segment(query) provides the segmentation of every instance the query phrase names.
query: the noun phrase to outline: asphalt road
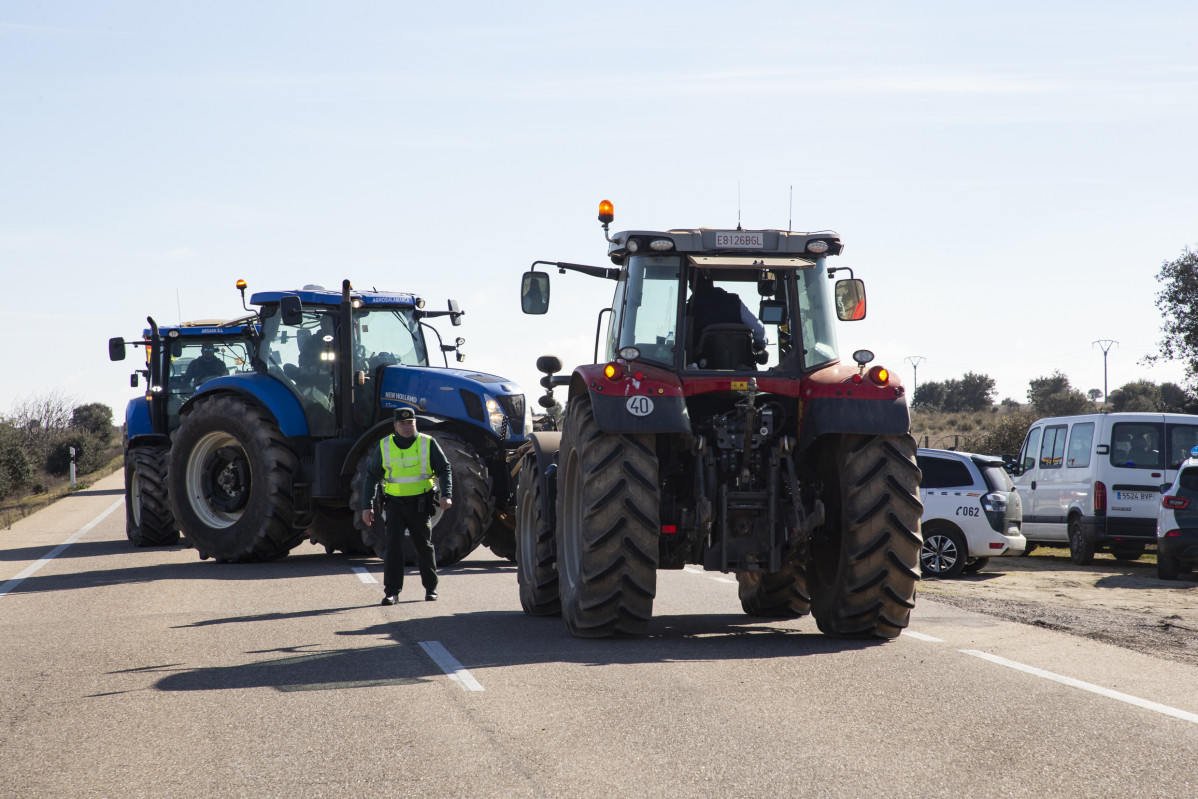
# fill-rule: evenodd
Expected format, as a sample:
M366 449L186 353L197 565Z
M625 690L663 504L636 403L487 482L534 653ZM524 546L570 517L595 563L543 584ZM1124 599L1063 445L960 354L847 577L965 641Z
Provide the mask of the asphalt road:
M787 795L821 797L1198 797L1198 668L920 599L909 632L891 642L844 641L821 636L810 618L772 623L744 616L728 576L699 572L661 572L651 633L645 639L586 641L569 638L559 618L527 618L519 608L514 567L483 550L443 573L439 603L426 603L413 572L398 606L382 608L379 561L330 556L307 544L277 563L242 565L201 562L190 549L134 549L126 540L119 473L0 533L0 797L591 797Z

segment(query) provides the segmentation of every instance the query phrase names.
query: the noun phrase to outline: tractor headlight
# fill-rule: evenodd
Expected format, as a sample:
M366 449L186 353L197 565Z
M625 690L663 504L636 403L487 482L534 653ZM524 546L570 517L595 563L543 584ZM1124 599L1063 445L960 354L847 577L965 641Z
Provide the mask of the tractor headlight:
M489 423L493 431L502 438L504 437L506 418L498 402L492 397L487 397L486 402L486 412Z

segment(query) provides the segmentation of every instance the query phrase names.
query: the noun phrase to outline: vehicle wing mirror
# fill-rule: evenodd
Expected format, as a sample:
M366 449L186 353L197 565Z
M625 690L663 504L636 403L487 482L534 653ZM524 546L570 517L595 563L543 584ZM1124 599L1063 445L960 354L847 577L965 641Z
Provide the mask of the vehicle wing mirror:
M303 319L302 304L299 298L293 295L283 296L280 302L281 318L282 324L288 326L298 326L302 324Z
M115 337L117 338L110 338L108 344L110 361L117 361L124 360L126 356L126 348L123 338Z
M450 299L448 302L448 306L450 313L450 321L452 326L459 326L463 323L461 319L462 313L456 300Z
M176 358L181 357L183 350L181 341L175 340L170 342L170 353L172 358Z
M131 373L130 380L130 388L137 388L139 384L139 377L137 372L133 372L135 373Z
M548 273L531 271L523 273L521 285L521 302L523 314L545 314L548 310L550 286Z
M838 319L842 321L856 321L866 318L866 295L863 280L855 278L837 280L834 291Z
M785 303L775 300L762 300L760 304L759 315L759 320L764 324L779 325L785 320Z

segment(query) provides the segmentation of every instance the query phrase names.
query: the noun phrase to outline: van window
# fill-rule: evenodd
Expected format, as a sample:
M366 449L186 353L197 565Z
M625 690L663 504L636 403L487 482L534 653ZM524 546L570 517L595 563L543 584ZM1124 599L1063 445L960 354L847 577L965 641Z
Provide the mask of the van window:
M1094 422L1074 424L1070 433L1066 465L1070 468L1083 468L1089 466L1094 434Z
M1198 425L1185 425L1167 424L1166 429L1166 436L1168 443L1168 468L1175 468L1188 458L1191 449L1198 444Z
M1110 461L1112 465L1128 468L1159 469L1163 467L1161 448L1163 437L1163 424L1147 422L1123 422L1112 425L1110 453Z
M1036 453L1039 447L1041 428L1036 427L1030 431L1025 442L1020 458L1020 464L1023 471L1025 472L1034 468L1036 464Z
M921 480L921 488L939 488L966 487L973 485L973 480L966 465L960 461L943 458L917 455L917 463L923 474Z
M1064 458L1067 426L1063 425L1046 427L1044 431L1044 437L1040 452L1040 458L1039 465L1041 469L1052 469L1061 468Z

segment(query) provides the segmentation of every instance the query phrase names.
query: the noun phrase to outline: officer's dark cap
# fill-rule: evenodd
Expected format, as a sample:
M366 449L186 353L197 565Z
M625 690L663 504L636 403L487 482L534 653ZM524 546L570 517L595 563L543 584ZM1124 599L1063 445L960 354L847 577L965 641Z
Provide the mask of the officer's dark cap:
M395 410L394 415L394 420L396 423L406 421L411 421L415 420L415 412L410 408L400 408Z

